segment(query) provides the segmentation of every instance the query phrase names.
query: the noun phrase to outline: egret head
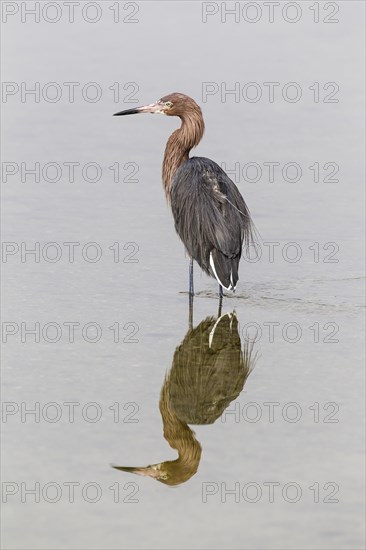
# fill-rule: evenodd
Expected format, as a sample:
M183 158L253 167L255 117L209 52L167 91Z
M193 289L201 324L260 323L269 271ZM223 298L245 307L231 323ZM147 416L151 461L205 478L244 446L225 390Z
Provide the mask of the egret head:
M125 110L117 113L113 116L118 116L143 113L158 113L170 116L178 116L182 118L186 115L201 113L200 107L198 105L193 99L186 95L176 92L174 92L163 97L157 101L148 105Z

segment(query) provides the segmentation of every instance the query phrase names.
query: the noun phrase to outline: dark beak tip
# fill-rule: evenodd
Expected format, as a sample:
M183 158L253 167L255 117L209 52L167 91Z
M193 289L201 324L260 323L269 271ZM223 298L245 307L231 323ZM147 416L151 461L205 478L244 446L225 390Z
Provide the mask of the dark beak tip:
M129 109L115 113L113 116L121 116L126 115L137 114L141 112L139 108L131 108L133 109Z

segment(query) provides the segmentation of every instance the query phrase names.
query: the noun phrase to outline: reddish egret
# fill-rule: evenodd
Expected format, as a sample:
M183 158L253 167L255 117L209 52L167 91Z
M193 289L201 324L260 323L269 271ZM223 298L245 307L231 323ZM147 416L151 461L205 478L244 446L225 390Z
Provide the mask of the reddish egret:
M182 122L181 127L173 132L166 145L163 164L162 177L167 199L171 206L175 223L175 229L183 242L190 257L189 293L193 297L193 259L197 262L204 272L217 279L220 286L220 297L224 289L235 291L238 279L238 268L241 255L243 242L248 245L252 241L254 229L247 205L236 186L218 164L208 158L200 157L189 157L190 150L200 142L204 132L204 122L201 109L193 99L181 93L172 93L151 104L118 112L114 116L144 113L159 113L171 116L178 116Z

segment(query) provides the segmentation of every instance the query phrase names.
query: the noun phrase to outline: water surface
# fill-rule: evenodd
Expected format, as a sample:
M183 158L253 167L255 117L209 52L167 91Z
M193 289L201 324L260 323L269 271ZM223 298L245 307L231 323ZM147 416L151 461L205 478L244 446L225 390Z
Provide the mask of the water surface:
M100 22L24 23L14 16L3 27L5 81L35 83L64 82L99 83L104 95L94 104L76 94L74 103L62 98L56 103L10 95L4 109L3 160L20 164L79 162L73 183L64 169L58 182L11 176L3 186L3 240L20 246L3 264L3 321L19 329L3 347L3 400L20 409L3 423L3 480L19 490L4 503L3 546L10 549L157 548L363 549L363 302L363 228L362 37L363 2L339 2L338 24L313 23L310 3L302 2L303 15L297 23L259 21L253 24L215 17L202 24L200 2L139 2L138 24L115 24L105 4ZM248 335L258 334L253 350L258 359L241 392L213 424L190 426L203 450L196 473L176 488L111 468L111 464L142 467L178 457L164 438L159 399L165 377L188 330L188 261L174 228L161 185L161 162L166 139L179 123L166 117L112 118L112 113L130 106L127 95L135 89L127 83L136 83L138 104L149 103L174 90L189 94L203 106L207 132L196 151L234 170L252 162L262 166L264 176L256 182L245 181L241 173L237 184L249 206L262 239L259 261L242 260L237 294L225 297L222 314L236 312L242 348ZM229 88L255 81L265 91L264 82L297 82L303 92L300 101L292 103L281 98L253 103L218 93L203 101L202 92L205 81ZM217 285L196 269L193 327L218 314ZM303 171L299 182L286 181L281 175L269 182L264 162L297 163ZM339 84L338 103L314 102L313 83L319 82L322 98L333 89L321 88L330 81ZM94 183L83 179L81 168L90 161L102 168L102 178ZM29 248L40 243L39 263L30 255L21 258L21 242ZM22 321L28 329L40 323L40 342L24 332ZM40 484L40 502L20 490ZM63 413L58 423L48 420L59 408L42 409L48 403L56 403ZM48 260L57 249L46 245L55 242L63 254L57 263ZM40 406L39 422L21 409ZM44 329L48 322L62 327L61 337L52 344L57 328ZM323 181L332 171L327 162L340 167L332 182ZM113 83L120 82L120 102L113 102ZM121 164L121 179L115 184L112 164ZM75 422L70 422L66 403L75 403ZM74 503L69 503L69 482L76 482ZM60 499L53 503L55 484L63 489ZM93 503L93 486L101 489L100 499ZM314 180L314 162L320 165L319 183ZM70 242L75 243L75 262L69 259ZM103 252L98 262L89 261L95 250ZM72 343L69 323L77 323ZM101 411L101 419L91 422L94 411ZM272 482L275 493L271 503L268 488ZM87 483L93 484L86 496L81 493Z

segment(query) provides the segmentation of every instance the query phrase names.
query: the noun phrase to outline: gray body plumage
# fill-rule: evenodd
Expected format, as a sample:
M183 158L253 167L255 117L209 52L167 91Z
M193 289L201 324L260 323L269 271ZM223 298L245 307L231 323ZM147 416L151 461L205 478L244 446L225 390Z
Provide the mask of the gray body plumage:
M208 158L200 157L192 157L178 167L174 174L171 185L171 204L176 230L184 244L189 256L197 262L203 271L216 278L221 285L229 290L234 290L238 280L238 268L242 250L243 240L247 244L252 238L252 224L249 211L244 200L236 186L218 164Z

